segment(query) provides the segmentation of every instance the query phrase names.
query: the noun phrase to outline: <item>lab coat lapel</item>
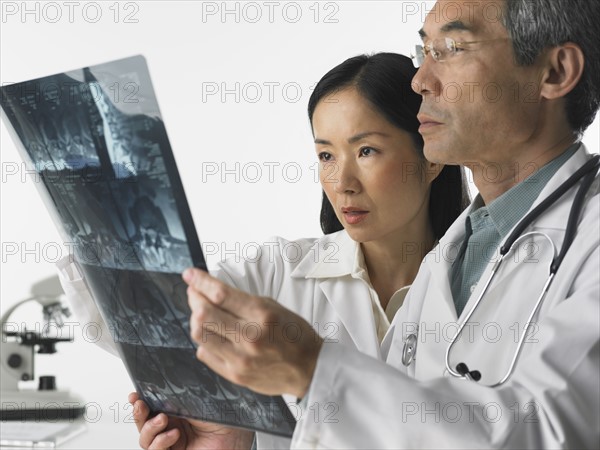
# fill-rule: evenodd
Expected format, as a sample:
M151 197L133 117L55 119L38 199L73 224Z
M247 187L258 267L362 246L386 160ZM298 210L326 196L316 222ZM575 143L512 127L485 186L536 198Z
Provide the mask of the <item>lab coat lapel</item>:
M450 280L451 268L457 256L465 236L465 221L472 207L468 207L451 226L435 248L425 257L424 263L431 274L431 282L429 288L431 294L435 294L436 301L432 302L425 302L423 310L425 313L425 308L430 309L431 318L435 320L456 321L456 311L451 290Z
M361 280L346 276L342 284L339 279L322 279L319 283L320 288L329 302L335 310L341 321L353 340L359 351L381 359L381 355L374 321L369 290L365 283Z
M465 234L464 230L467 211L465 211L454 223L436 247L426 257L424 263L431 275L426 291L419 321L419 335L416 354L416 368L415 376L419 379L427 379L442 376L444 369L443 361L448 339L456 329L454 325L457 320L456 311L450 285L450 270L459 250Z
M456 311L451 291L449 275L452 263L444 258L440 262L436 263L429 261L425 261L431 273L431 284L428 288L430 295L435 294L436 302L426 302L422 311L426 312L426 308L431 307L431 315L438 320L442 318L451 319L456 319Z
M563 231L566 229L567 220L575 194L579 185L577 185L559 199L551 209L548 214L543 214L538 218L534 224L534 228L555 229ZM532 209L552 193L576 171L590 159L591 155L585 146L581 144L581 148L568 160L563 165L550 180L534 203ZM594 191L592 188L588 194L591 195Z

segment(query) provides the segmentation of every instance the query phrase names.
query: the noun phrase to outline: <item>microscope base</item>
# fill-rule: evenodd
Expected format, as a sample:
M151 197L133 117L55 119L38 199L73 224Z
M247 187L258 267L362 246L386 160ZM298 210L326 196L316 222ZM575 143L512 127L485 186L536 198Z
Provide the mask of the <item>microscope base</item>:
M81 398L66 391L55 390L57 391L28 391L6 392L1 392L1 401L0 420L38 421L49 422L47 421L68 420L75 419L84 415L86 406Z

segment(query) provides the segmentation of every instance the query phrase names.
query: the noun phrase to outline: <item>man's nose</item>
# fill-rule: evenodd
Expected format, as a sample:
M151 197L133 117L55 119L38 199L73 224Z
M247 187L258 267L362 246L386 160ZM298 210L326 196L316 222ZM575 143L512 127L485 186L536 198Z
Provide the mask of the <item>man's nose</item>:
M439 95L441 88L441 84L436 74L438 64L433 58L430 53L425 57L423 62L414 76L411 83L411 86L414 92L423 96L430 95Z

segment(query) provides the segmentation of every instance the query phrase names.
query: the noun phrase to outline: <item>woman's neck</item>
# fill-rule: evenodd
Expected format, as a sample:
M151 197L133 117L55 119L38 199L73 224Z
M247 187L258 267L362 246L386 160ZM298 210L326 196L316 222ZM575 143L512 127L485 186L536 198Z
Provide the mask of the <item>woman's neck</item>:
M431 225L416 227L412 230L403 230L401 239L397 233L386 239L360 243L370 280L379 297L380 303L384 310L392 297L397 290L412 283L416 276L422 261L426 254L434 247L435 237Z

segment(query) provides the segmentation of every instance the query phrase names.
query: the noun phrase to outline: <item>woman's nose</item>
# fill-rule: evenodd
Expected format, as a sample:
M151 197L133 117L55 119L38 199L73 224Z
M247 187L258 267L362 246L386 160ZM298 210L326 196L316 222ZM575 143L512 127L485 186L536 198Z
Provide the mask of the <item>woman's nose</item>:
M339 194L348 194L360 192L360 182L356 173L356 171L352 164L348 162L337 162L335 171L330 178L334 183L334 191Z

